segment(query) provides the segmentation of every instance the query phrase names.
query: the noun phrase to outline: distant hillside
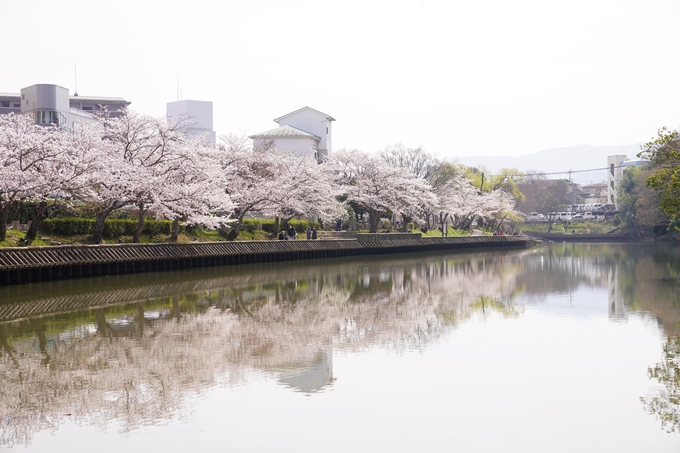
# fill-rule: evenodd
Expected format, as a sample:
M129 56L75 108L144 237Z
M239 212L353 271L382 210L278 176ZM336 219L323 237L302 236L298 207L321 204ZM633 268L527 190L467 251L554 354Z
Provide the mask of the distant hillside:
M547 175L549 179L568 178L568 170L587 170L607 167L607 156L620 154L626 155L631 159L635 158L640 149L641 143L621 146L600 146L580 145L569 147L549 149L532 154L517 157L499 156L482 156L476 157L472 156L454 157L457 162L464 165L473 167L482 166L495 173L503 168L516 168L521 171L538 170L547 173L566 172L561 174ZM572 180L581 185L606 181L606 170L572 173Z

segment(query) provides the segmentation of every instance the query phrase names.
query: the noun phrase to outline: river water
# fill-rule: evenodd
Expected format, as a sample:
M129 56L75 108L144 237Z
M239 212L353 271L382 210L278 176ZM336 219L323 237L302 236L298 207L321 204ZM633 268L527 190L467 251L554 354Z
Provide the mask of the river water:
M553 244L518 250L390 256L212 268L164 273L128 275L0 288L0 449L33 452L117 452L157 451L408 452L677 452L680 448L680 408L677 404L680 391L680 250L677 246L642 244Z

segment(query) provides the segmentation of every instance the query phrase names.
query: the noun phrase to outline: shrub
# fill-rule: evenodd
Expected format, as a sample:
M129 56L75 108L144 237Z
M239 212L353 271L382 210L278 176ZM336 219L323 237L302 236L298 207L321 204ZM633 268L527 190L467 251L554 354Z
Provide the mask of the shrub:
M293 225L295 229L298 233L303 232L309 227L316 227L318 231L321 228L318 222L311 221L299 219L295 219L288 222L289 225Z
M48 218L43 221L42 228L43 231L66 235L88 235L93 233L96 221L90 218ZM107 219L105 223L104 232L104 236L108 238L116 238L125 235L133 235L137 226L137 220L133 219ZM143 233L151 235L166 234L170 234L172 227L172 222L168 220L154 220L148 219L144 221Z
M90 234L94 231L95 219L79 218L48 218L43 220L41 227L43 231L56 233L66 235L76 235L74 234L85 235Z
M274 233L275 219L259 219L249 218L244 220L244 225L243 230L253 233L260 223L262 226L262 231L272 234ZM316 227L318 231L320 227L319 222L311 221L300 219L291 219L287 225L293 225L297 232L306 231L307 227ZM280 220L279 228L284 228L284 221Z

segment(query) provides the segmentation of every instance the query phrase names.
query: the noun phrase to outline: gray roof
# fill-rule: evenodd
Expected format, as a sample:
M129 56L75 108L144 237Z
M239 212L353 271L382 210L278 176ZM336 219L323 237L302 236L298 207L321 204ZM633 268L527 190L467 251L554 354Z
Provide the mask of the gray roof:
M78 100L86 102L95 102L101 104L119 103L123 103L129 106L130 102L120 97L98 96L74 96L72 95L69 97L71 101ZM14 99L20 99L21 95L17 93L4 93L0 92L0 97L5 99L9 98Z
M311 110L327 117L328 120L333 121L337 121L329 115L312 108L307 106L304 107L299 109L295 111L291 112L273 120L274 121L278 123L279 121L280 120L284 118L292 115L304 110Z
M81 95L75 96L71 95L70 98L71 101L78 101L78 100L82 101L102 103L122 103L129 104L131 103L120 97L94 96L79 96Z
M322 139L317 136L301 130L291 126L281 126L280 127L250 136L251 139L260 138L270 139L277 138L284 138L307 137L320 141Z

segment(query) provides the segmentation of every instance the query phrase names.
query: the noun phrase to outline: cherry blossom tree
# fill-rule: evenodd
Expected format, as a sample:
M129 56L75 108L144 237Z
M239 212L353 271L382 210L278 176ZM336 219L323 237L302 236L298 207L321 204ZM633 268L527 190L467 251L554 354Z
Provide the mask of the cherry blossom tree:
M154 193L153 203L150 207L158 216L173 220L173 227L170 241L177 241L180 221L196 225L202 225L214 228L222 226L228 223L233 209L233 204L227 194L228 180L225 173L220 166L220 157L219 150L215 147L206 145L200 137L193 138L189 137L178 151L178 155L181 161L181 165L170 168L161 180L162 187Z
M70 148L69 143L56 127L44 127L36 125L33 119L28 115L0 115L0 240L6 239L7 212L21 198L40 200L38 219L40 219L47 206L47 196L57 194L67 182L71 181L82 166L78 159L77 151ZM29 239L34 238L40 221L29 230Z
M276 210L277 215L289 219L296 215L316 217L323 221L329 221L346 216L347 209L345 204L338 200L342 194L342 188L339 182L337 173L333 171L333 166L324 161L320 163L315 159L296 155L286 151L272 151L286 164L281 167L280 184L286 195Z
M357 150L342 150L335 153L332 159L338 173L344 182L344 188L347 195L347 201L357 205L369 213L370 233L376 233L380 217L389 212L403 212L410 216L418 216L437 203L437 198L428 182L423 179L417 177L407 169L391 165L379 157Z
M227 192L233 204L233 214L234 218L227 234L227 240L235 240L241 230L245 216L255 212L265 215L276 215L279 208L286 198L286 191L281 182L282 169L287 163L274 153L269 150L253 149L246 137L233 134L228 134L220 138L219 148L221 155L221 169L225 172L228 183Z
M442 203L442 209L449 214L455 227L468 230L476 219L481 219L485 221L496 219L498 224L504 217L514 212L514 198L500 188L490 191L483 191L474 186L471 181L462 175L456 175L440 192L440 199Z
M181 172L188 152L185 144L192 139L179 131L186 125L183 119L170 123L164 118L156 118L124 109L119 117L113 118L103 115L99 118L98 130L102 138L100 149L100 166L98 172L92 172L89 176L90 180L83 190L76 192L77 199L93 206L95 210L95 227L92 239L96 243L101 242L106 219L113 211L131 203L138 209L138 225L133 238L133 242L139 242L145 217L151 206L159 207L164 196L169 199L174 199L178 196L168 194L172 187L167 181L173 181L173 172Z
M76 123L73 128L68 131L64 131L53 128L46 129L50 137L42 143L50 149L44 155L43 162L35 179L43 181L27 197L38 202L37 210L25 237L28 242L34 240L40 228L47 209L49 200L72 200L72 194L89 183L89 175L94 174L100 171L100 164L99 157L102 143L101 136L95 128L88 127L81 123Z
M379 154L383 160L393 166L407 169L417 177L426 180L431 186L437 197L445 196L442 190L453 177L463 171L457 164L447 162L427 152L420 147L409 148L398 142L382 150ZM440 223L445 223L447 215L440 203L428 203L431 209L426 209L425 216L429 227L429 219L439 211ZM408 225L413 219L406 212L400 212L403 219L403 231L408 231Z

